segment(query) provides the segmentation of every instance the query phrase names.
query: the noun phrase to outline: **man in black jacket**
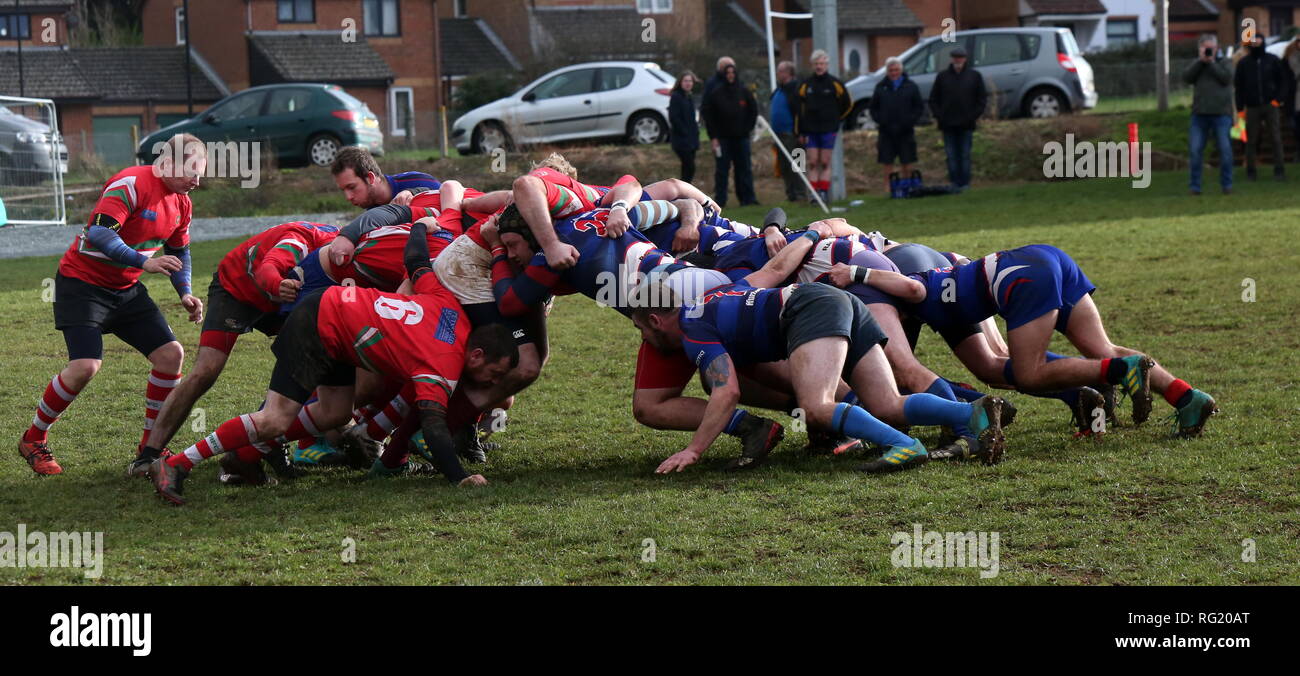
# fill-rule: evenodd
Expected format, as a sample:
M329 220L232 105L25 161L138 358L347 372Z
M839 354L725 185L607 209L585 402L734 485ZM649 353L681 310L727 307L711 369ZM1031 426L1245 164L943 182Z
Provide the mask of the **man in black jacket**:
M726 207L729 169L734 163L736 191L742 206L758 203L754 190L750 151L750 136L757 121L757 106L753 93L740 82L734 64L724 67L724 82L706 94L700 111L716 157L714 198L719 207Z
M1262 36L1257 35L1252 43L1245 47L1249 51L1237 64L1234 76L1235 90L1235 102L1238 110L1246 110L1247 136L1245 147L1247 179L1256 180L1256 158L1261 121L1269 128L1273 152L1274 175L1277 180L1284 180L1284 155L1279 110L1289 86L1282 61L1265 50Z
M894 170L895 158L901 163L903 176L910 176L917 157L917 147L913 129L925 110L919 88L903 71L902 60L891 56L886 62L886 78L880 81L875 88L869 106L870 113L878 127L878 160L884 169L887 195L890 191L889 178Z
M983 114L987 101L987 92L983 78L977 70L967 66L967 52L959 44L951 52L951 65L936 77L929 99L930 108L938 126L943 133L950 182L958 189L964 189L969 186L971 178L971 146L977 119Z
M852 99L843 83L829 72L830 59L826 51L818 49L809 57L815 72L799 85L795 123L796 131L800 136L806 152L808 175L813 187L820 195L823 202L828 202L831 183L831 162L837 136L843 121L853 109Z

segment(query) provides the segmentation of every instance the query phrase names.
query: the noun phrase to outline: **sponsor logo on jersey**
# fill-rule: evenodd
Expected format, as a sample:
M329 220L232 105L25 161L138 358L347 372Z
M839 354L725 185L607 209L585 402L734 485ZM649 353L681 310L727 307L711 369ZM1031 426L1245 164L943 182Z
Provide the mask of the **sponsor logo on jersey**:
M141 219L155 221L157 220L157 212L149 209L146 209L141 212Z
M435 333L435 338L448 344L454 345L456 341L456 327L459 317L459 313L455 310L448 308L442 308L437 329Z

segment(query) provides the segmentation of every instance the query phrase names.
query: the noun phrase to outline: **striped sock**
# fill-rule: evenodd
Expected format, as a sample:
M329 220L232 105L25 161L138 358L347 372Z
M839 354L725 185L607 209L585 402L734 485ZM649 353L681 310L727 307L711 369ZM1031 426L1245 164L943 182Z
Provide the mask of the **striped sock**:
M79 393L66 386L57 373L45 390L36 410L32 423L28 431L23 435L23 440L31 442L42 442L46 440L48 428L71 403Z
M388 437L408 415L410 411L410 403L400 394L365 422L367 435L373 440L379 441Z
M145 397L145 415L143 431L140 446L142 448L148 445L150 435L157 417L167 397L180 382L181 374L169 374L153 369L149 374Z
M188 471L193 469L194 465L220 453L246 446L259 439L258 431L250 415L245 414L223 423L212 433L181 453L174 455L166 461L171 467L180 467Z

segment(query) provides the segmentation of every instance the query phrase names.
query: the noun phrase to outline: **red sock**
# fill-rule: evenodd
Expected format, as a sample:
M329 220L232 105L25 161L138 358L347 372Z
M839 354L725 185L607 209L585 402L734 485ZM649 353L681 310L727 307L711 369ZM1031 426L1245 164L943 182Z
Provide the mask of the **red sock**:
M404 390L377 413L369 418L366 423L366 432L370 438L377 441L387 438L398 427L408 414L410 409L409 400L405 397L406 391ZM409 394L414 395L413 391Z
M1171 406L1178 407L1178 403L1182 396L1192 389L1190 385L1181 379L1175 379L1166 389L1163 394L1164 398Z
M387 469L394 469L407 462L409 455L409 445L410 439L419 428L418 417L412 416L397 427L389 444L386 445L380 460Z
M311 413L311 405L301 408L295 421L281 437L282 442L291 442L314 436L323 436L323 432L317 428L313 417Z
M46 442L48 429L58 417L71 403L79 393L67 387L57 373L45 390L40 401L31 425L23 437L23 441L36 442Z
M192 470L195 464L220 453L240 448L258 440L259 436L255 425L250 415L245 414L222 423L214 432L179 454L174 455L166 461L170 466Z
M160 410L167 397L180 382L181 374L168 374L155 369L150 371L145 396L145 418L140 447L147 445L150 434Z

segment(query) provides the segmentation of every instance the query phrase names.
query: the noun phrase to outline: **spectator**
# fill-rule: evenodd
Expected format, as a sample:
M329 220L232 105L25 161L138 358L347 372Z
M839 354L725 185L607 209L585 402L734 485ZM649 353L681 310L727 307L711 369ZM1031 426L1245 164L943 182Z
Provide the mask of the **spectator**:
M331 172L339 189L343 191L350 203L359 208L366 209L390 203L407 205L416 190L437 190L441 183L430 175L420 172L405 172L393 175L385 175L369 151L359 146L349 146L340 150L331 166Z
M889 177L893 172L895 158L902 166L902 174L909 177L918 156L914 128L924 112L924 104L919 88L904 72L901 60L891 56L886 62L886 78L880 81L875 88L870 103L870 113L878 128L878 161L884 168L887 194L890 190Z
M728 65L723 70L724 82L705 95L701 111L716 159L715 180L715 200L719 207L725 207L727 200L729 167L734 164L736 192L742 206L758 203L754 191L750 151L750 136L756 124L757 108L753 93L740 82L734 65Z
M733 58L729 56L722 56L717 61L715 74L705 82L703 95L706 97L718 86L725 82L725 68L729 66L735 67L735 63Z
M681 180L688 183L692 182L695 174L695 156L699 146L699 130L695 106L693 101L692 94L696 79L692 71L685 71L679 77L672 91L669 106L670 142L681 163Z
M846 88L841 81L829 73L829 55L820 49L813 52L810 59L815 72L800 85L796 121L796 128L807 153L808 174L814 188L825 202L829 202L829 192L831 175L830 164L838 132L842 122L852 111L852 100Z
M777 65L776 74L778 88L773 92L770 102L770 120L773 131L789 153L793 153L801 146L794 127L795 114L794 103L797 99L798 85L794 63L787 61L783 61ZM787 200L791 202L801 202L808 199L800 172L796 171L784 153L777 150L778 167L784 181Z
M967 54L963 46L959 45L950 51L951 65L936 77L929 99L930 109L939 129L943 132L950 184L960 190L968 189L971 179L971 148L976 122L983 112L987 102L987 92L983 78L977 70L966 65Z
M1283 66L1289 70L1290 82L1289 97L1283 102L1288 104L1292 116L1293 132L1297 141L1297 147L1300 148L1300 33L1288 44L1283 55Z
M1232 186L1233 155L1230 137L1233 110L1232 75L1228 60L1218 56L1217 39L1213 34L1205 34L1198 41L1198 59L1188 66L1183 75L1184 82L1194 87L1189 137L1190 153L1190 192L1194 195L1201 194L1202 159L1208 136L1213 134L1220 158L1220 183L1223 194L1230 194Z
M1235 102L1238 110L1246 110L1246 140L1245 147L1247 178L1252 181L1257 178L1256 159L1261 123L1269 128L1274 159L1274 175L1276 180L1284 180L1284 153L1279 112L1282 105L1281 101L1289 90L1289 84L1281 60L1265 50L1262 36L1257 35L1252 43L1242 46L1248 52L1237 64L1234 77L1235 91Z

